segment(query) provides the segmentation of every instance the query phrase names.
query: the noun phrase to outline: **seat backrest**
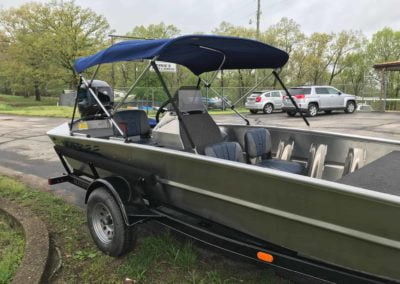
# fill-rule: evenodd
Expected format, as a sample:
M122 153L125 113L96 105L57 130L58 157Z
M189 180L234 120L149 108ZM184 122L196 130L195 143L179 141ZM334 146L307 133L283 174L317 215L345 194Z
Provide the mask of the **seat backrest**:
M177 98L178 104L179 109L181 113L201 113L206 112L206 109L202 100L202 95L200 90L196 87L182 87L176 92L178 93L174 96Z
M223 142L223 138L219 128L215 122L209 114L206 111L205 113L193 114L182 114L182 120L186 127L192 139L198 153L200 154L204 154L204 150L206 146L211 145L218 143ZM180 135L185 149L190 149L191 147L189 140L183 128L182 123L180 123Z
M271 137L270 132L266 129L260 128L250 130L245 133L245 150L249 159L259 158L263 160L271 158Z
M207 156L219 158L227 160L240 162L244 162L243 154L242 149L239 143L235 142L224 142L220 143L208 146L205 149L205 155Z
M145 111L141 110L121 110L114 113L113 118L118 125L121 129L128 137L135 136L140 136L144 138L150 136L150 128L147 115ZM114 126L114 135L121 136L121 135Z

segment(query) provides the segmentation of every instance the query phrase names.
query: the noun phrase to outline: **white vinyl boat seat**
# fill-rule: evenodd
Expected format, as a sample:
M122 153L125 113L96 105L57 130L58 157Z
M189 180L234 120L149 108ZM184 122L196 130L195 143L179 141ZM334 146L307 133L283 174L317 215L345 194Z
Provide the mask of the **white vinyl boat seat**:
M223 143L218 143L213 145L207 146L205 149L205 155L208 156L227 160L239 162L244 162L244 159L242 149L239 143L235 142L221 142Z
M250 130L245 133L245 149L249 162L258 166L288 172L296 174L305 174L305 170L306 170L304 165L293 161L289 161L277 159L272 159L271 148L271 137L270 132L266 129L260 128Z
M151 144L151 140L150 136L151 132L151 129L148 122L148 118L146 112L142 110L121 110L114 113L113 117L115 121L123 132L126 134L130 141L142 144ZM121 135L117 129L113 126L114 135L121 138Z

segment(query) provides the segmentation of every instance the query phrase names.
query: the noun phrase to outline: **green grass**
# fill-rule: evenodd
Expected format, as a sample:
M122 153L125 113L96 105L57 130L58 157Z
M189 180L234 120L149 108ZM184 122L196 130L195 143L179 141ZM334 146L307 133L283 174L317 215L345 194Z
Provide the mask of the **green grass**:
M57 106L58 98L52 97L42 97L42 101L35 101L33 97L27 97L7 95L0 95L0 113L17 115L34 116L57 117L61 117L70 118L72 114L73 107Z
M21 183L6 177L0 176L0 196L6 198L30 209L46 223L53 243L61 249L63 265L61 270L51 279L59 283L121 283L126 277L136 281L135 283L284 283L285 281L275 275L272 271L264 269L245 263L237 262L208 250L200 249L189 241L178 240L175 236L165 231L158 230L154 233L142 229L135 250L126 256L119 258L113 258L105 255L98 251L91 239L86 226L85 213L76 207L68 204L59 198L49 193L38 190L28 188ZM150 224L146 226L154 227Z
M16 272L23 257L24 252L25 242L24 235L22 230L11 218L0 212L0 284L11 283L12 279Z
M6 114L19 115L32 116L55 117L72 118L73 107L57 106L58 98L54 97L43 97L41 102L35 101L33 97L24 97L20 96L4 95L0 94L0 113ZM228 108L224 111L220 110L211 110L208 112L212 115L223 115L234 114L235 112ZM238 113L247 113L248 111L244 108L237 108ZM149 117L154 117L156 113L155 111L148 112Z
M222 115L235 114L235 112L229 108L228 107L225 111L219 110L209 110L210 115ZM249 111L247 109L243 108L236 108L236 112L237 111L240 113L248 113Z

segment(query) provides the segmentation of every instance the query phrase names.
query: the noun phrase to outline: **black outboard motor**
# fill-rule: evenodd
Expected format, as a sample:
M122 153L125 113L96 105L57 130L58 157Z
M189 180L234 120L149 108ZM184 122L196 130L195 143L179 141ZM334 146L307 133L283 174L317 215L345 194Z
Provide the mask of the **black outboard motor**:
M78 94L78 108L82 119L83 118L95 118L96 116L100 116L105 113L84 84L82 84L79 89ZM112 88L105 81L97 80L92 80L91 88L106 109L108 111L112 109L114 102L114 96Z

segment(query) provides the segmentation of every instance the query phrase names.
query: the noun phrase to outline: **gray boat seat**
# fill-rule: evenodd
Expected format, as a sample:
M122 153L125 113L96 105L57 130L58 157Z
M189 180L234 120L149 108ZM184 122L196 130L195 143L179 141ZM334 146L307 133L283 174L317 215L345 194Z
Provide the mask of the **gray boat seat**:
M148 122L148 118L146 112L142 110L121 110L114 113L113 118L123 132L134 142L145 144L150 143L150 139L151 129ZM114 135L118 137L118 136L122 136L117 129L113 126Z
M205 149L205 155L208 156L227 160L240 162L244 162L244 159L242 149L239 143L235 142L221 142L223 143L218 143L213 145L207 146Z
M272 159L271 150L272 145L270 132L266 129L262 128L258 128L250 130L245 133L245 149L249 162L258 166L292 173L297 174L305 174L305 166L302 164L293 161L289 161L277 159Z
M199 154L204 154L205 149L207 146L216 144L224 141L224 139L219 128L207 111L202 101L202 95L199 89L195 87L182 87L177 92L179 107L182 117L182 121L185 125ZM191 145L181 122L180 124L180 135L185 149L191 149Z

